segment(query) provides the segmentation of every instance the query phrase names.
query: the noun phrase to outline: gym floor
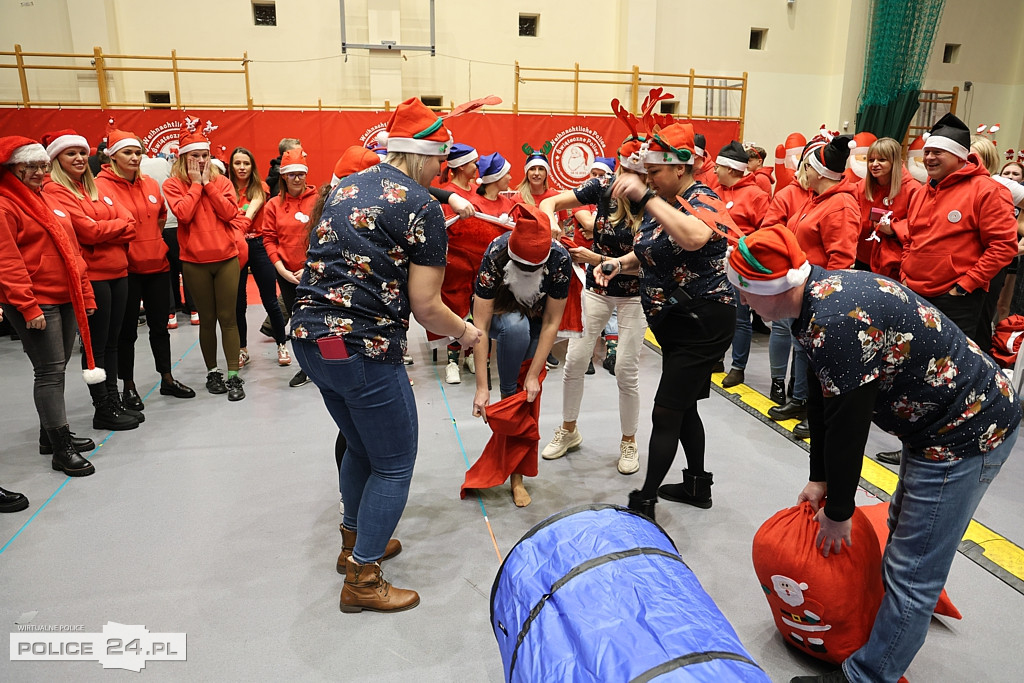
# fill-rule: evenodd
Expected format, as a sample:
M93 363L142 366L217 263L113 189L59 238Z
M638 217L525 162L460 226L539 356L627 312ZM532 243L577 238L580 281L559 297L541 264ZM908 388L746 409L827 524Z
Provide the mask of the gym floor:
M259 305L248 307L251 364L242 370L247 398L235 404L206 392L197 332L183 315L171 335L175 377L197 390L196 399L160 397L144 328L140 330L136 373L147 420L135 431L110 433L91 430L92 409L75 360L69 366L66 399L71 430L97 441L94 476L72 480L52 470L37 448L38 423L31 397L32 369L18 342L0 340L0 484L30 497L29 510L0 516L0 617L13 635L28 637L18 626L68 626L99 634L107 623L145 626L151 633L187 633L187 661L148 661L141 675L103 667L98 661L16 661L0 656L0 681L248 680L502 681L504 671L489 622L489 592L501 559L533 525L564 508L597 501L625 505L628 492L642 483L653 395L658 382L660 358L652 347L642 351L641 473L625 477L615 470L619 438L615 379L600 367L588 378L579 428L584 438L581 448L556 461L541 461L539 477L526 481L534 502L523 510L514 507L506 485L458 499L464 472L486 444L490 430L471 416L474 377L464 370L462 385L443 384L443 364L434 364L422 329L414 324L410 338L420 431L420 450L408 506L396 533L405 550L384 564L385 576L398 586L419 590L422 604L404 614L342 614L337 605L343 578L334 571L340 540L334 427L314 385L286 386L298 366L278 367L274 343L257 331L265 313ZM831 668L793 653L778 634L751 564L751 541L758 527L777 511L793 504L807 477L806 447L762 415L768 406L767 336L755 335L746 384L727 391L716 386L700 407L707 432L709 469L715 473L714 505L709 511L664 501L657 506L658 519L752 656L775 682ZM972 536L954 562L946 589L964 620L934 617L927 641L908 672L910 681L1019 681L1024 630L1024 520L1020 513L1020 491L1024 489L1024 455L1015 452L982 501ZM542 397L542 447L560 421L560 367L549 374ZM862 503L876 503L895 483L890 467L865 464ZM897 440L873 429L866 452L893 449ZM679 480L682 455L668 481Z

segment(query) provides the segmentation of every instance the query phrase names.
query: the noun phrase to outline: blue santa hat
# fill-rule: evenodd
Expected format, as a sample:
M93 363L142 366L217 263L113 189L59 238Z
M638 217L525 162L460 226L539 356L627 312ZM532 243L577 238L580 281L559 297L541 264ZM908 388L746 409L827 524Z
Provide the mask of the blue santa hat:
M511 165L500 153L496 152L489 155L479 157L478 164L478 168L480 176L477 180L478 184L482 185L496 182L510 172Z
M477 150L469 145L458 143L454 143L447 157L447 164L449 168L457 168L477 160L479 157Z
M616 161L614 158L606 157L595 157L594 161L590 164L589 171L592 171L596 169L602 170L609 174L614 174L616 166Z

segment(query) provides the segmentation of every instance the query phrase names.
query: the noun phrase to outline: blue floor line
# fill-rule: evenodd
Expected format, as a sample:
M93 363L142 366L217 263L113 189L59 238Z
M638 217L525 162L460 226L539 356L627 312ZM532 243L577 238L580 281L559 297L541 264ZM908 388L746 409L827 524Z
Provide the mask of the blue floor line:
M0 549L0 555L22 534L32 522L46 507L68 483L72 477L67 476L61 484L18 530ZM110 438L116 432L110 431L95 448L87 455L94 455ZM172 367L172 370L178 366L184 359L195 347L198 343L198 338L185 352ZM150 395L157 385L153 385L155 386L146 394L146 399Z
M443 382L441 380L438 369L439 365L434 364L434 374L440 388L443 399L464 460L467 472L471 466L468 459L468 455L461 437L457 422L453 414L445 391ZM475 492L479 504L483 515L487 519L487 513L479 492Z

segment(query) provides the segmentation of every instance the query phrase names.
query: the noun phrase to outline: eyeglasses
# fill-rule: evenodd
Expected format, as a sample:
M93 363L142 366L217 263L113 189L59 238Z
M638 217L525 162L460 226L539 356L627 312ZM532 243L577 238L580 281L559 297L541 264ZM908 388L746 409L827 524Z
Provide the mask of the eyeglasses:
M282 174L286 179L290 179L294 180L306 177L307 173L303 172L292 172L288 173Z
M26 163L21 166L24 172L30 175L41 172L45 173L49 171L51 167L49 163L40 164L38 163Z

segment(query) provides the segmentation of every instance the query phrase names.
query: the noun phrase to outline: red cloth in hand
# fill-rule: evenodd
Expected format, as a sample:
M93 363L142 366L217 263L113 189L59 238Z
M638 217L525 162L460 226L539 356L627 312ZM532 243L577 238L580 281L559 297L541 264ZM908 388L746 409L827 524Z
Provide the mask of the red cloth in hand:
M460 498L465 498L468 489L479 489L502 485L513 473L532 477L538 475L538 455L540 436L538 425L541 391L532 403L528 403L523 385L533 359L529 358L522 364L518 380L518 391L513 395L485 408L487 421L493 432L480 457L467 472L460 493ZM547 373L546 368L541 370L539 381L542 385Z
M583 335L582 295L584 286L576 270L578 266L574 263L570 284L569 292L566 304L559 327L559 336L566 337L579 337ZM562 236L559 241L567 250L579 246L573 239L567 236Z

